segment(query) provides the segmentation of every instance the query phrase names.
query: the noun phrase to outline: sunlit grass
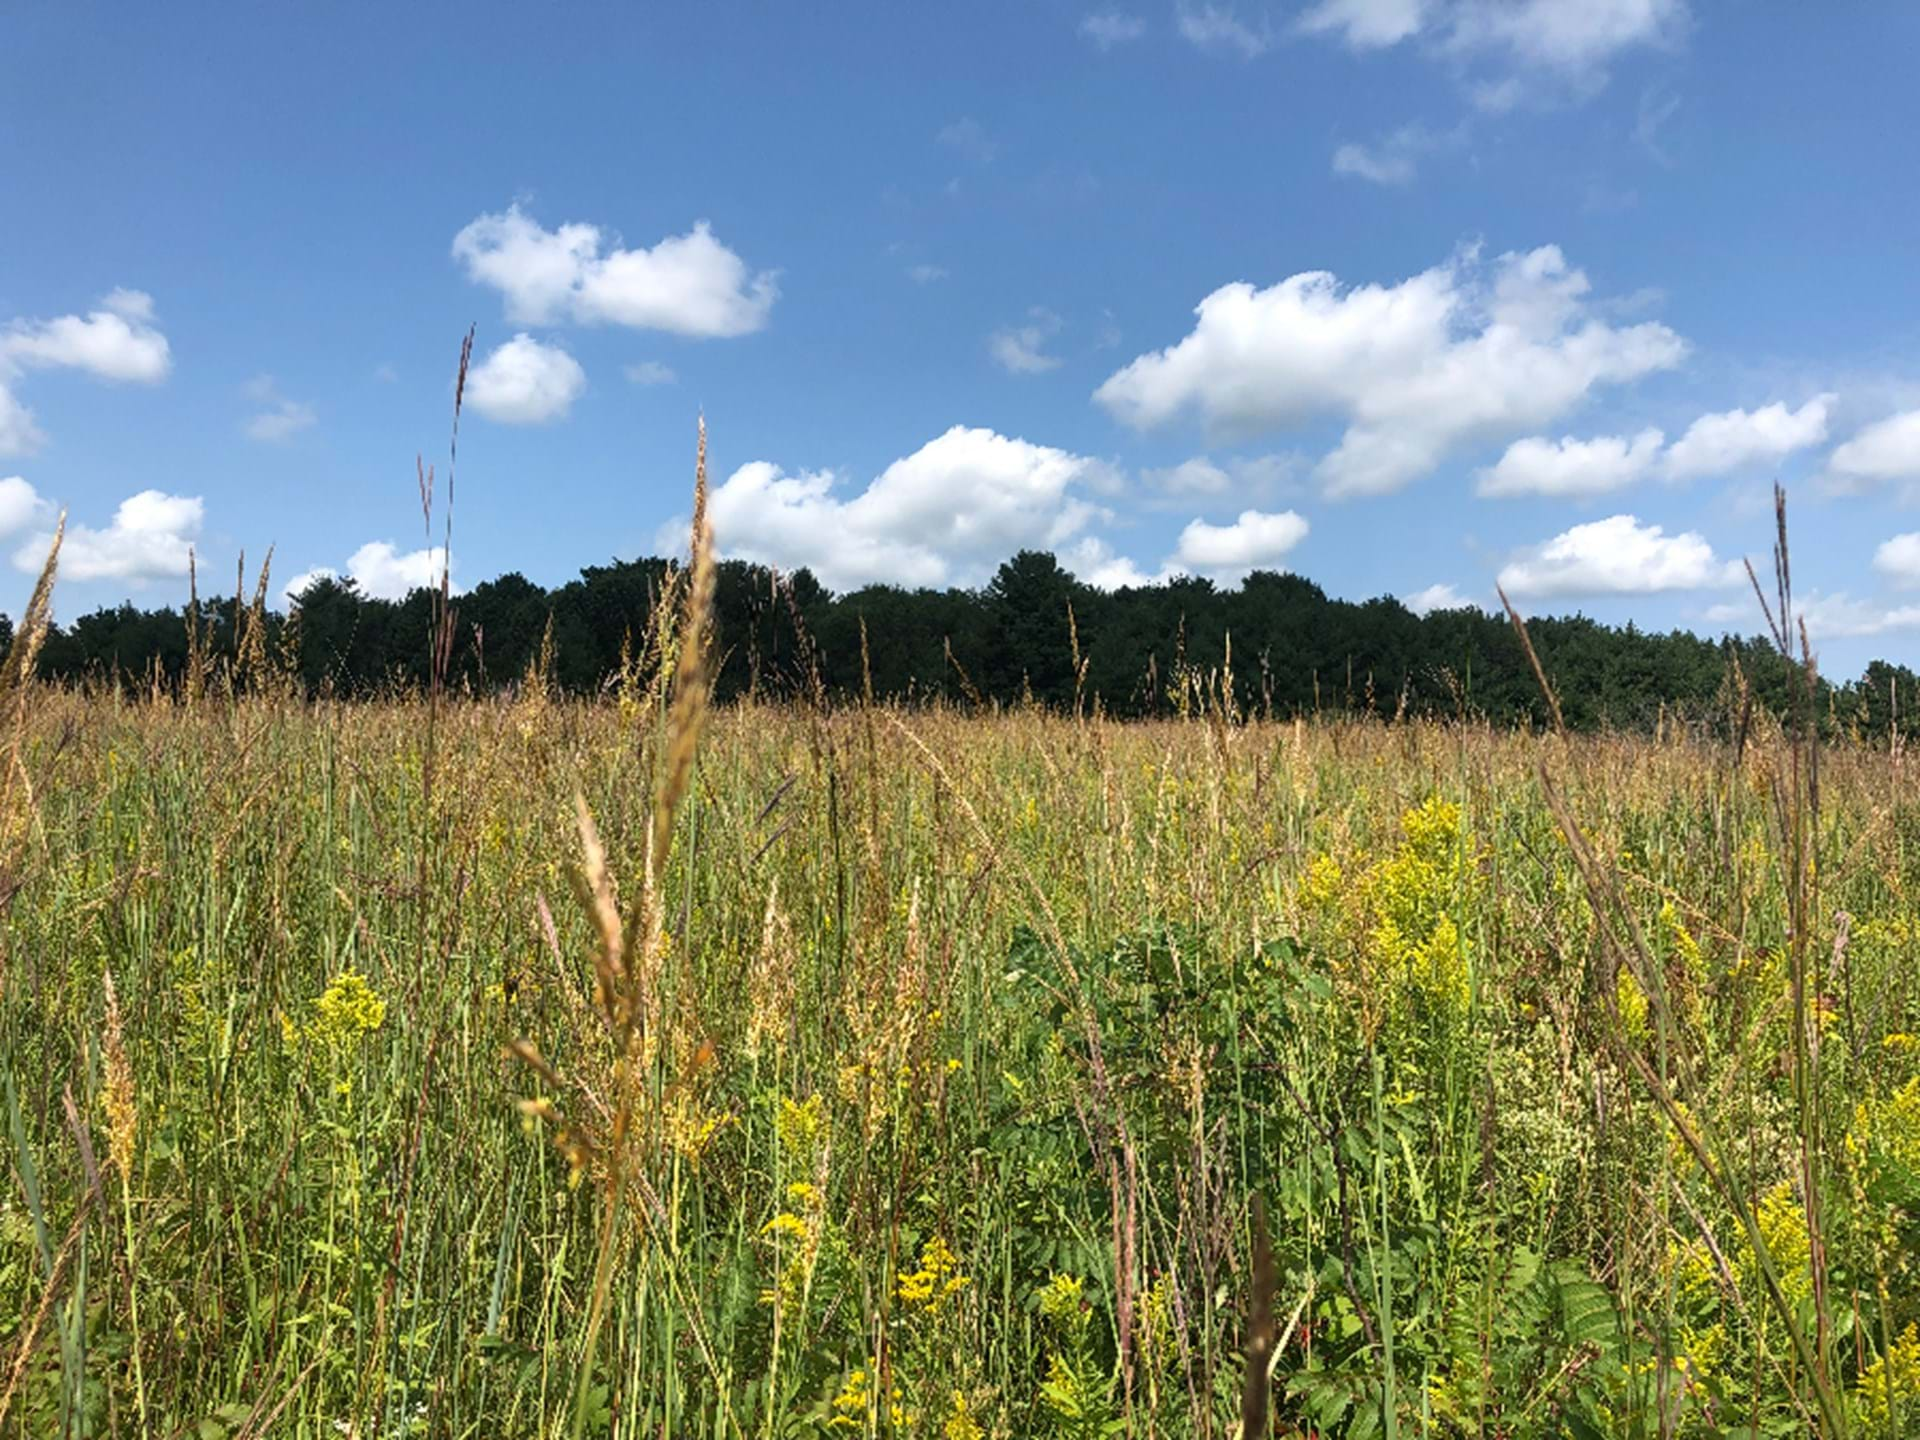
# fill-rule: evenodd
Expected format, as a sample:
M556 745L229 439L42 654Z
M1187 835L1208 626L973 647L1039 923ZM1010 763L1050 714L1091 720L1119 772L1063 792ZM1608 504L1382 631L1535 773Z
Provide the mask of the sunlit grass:
M341 706L206 694L192 707L40 690L25 715L6 831L0 1022L10 1158L0 1204L0 1426L13 1435L561 1435L910 1435L1227 1435L1238 1425L1251 1196L1267 1198L1277 1279L1276 1426L1329 1435L1805 1434L1815 1395L1741 1223L1628 1059L1643 1055L1701 1127L1737 1145L1748 1201L1796 1324L1812 1336L1815 1300L1794 1095L1782 834L1770 796L1788 752L1763 723L1738 764L1718 744L1506 736L1471 727L1084 721L1033 713L735 708L709 716L667 846L649 833L671 764L672 695L664 684L591 705L548 697L438 703L433 784L423 784L427 701ZM1842 749L1821 756L1812 935L1828 1363L1856 1434L1897 1435L1920 1419L1915 1220L1920 1187L1916 807L1887 755ZM623 1103L595 974L607 937L574 881L584 856L578 796L605 850L606 895L631 922L655 864L656 927L625 930L641 1016ZM1540 787L1542 756L1590 848L1616 873L1659 977L1609 967L1593 907ZM619 1208L609 1226L611 1126L625 1103ZM612 1245L604 1322L591 1324L596 1261Z

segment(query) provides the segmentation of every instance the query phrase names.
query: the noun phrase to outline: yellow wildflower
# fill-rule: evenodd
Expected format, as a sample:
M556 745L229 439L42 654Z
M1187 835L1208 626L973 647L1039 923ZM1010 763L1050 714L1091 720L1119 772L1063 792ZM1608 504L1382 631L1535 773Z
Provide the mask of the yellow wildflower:
M831 1403L834 1414L829 1422L831 1426L849 1429L863 1429L865 1416L869 1406L868 1375L865 1369L857 1368L850 1373L838 1394Z
M942 1429L943 1440L983 1440L985 1432L973 1416L964 1392L954 1390L952 1397L951 1409Z
M917 1271L899 1273L897 1297L906 1304L923 1306L929 1311L936 1311L944 1301L965 1287L969 1278L959 1272L959 1261L941 1237L935 1236L923 1243Z
M1903 1428L1920 1418L1920 1329L1910 1323L1887 1353L1874 1361L1859 1376L1858 1389L1868 1435L1893 1437L1896 1409Z

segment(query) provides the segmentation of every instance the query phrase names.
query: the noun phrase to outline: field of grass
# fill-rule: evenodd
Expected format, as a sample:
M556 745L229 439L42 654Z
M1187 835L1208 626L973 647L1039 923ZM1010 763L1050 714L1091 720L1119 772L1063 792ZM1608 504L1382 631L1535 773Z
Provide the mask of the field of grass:
M0 1436L1228 1436L1239 1431L1249 1348L1271 1371L1274 1433L1335 1437L1920 1434L1920 805L1898 754L1800 748L1763 715L1730 736L1546 738L1461 726L1254 722L1203 704L1167 723L826 706L701 711L664 673L591 705L547 696L338 705L208 687L191 701L12 687L0 847Z

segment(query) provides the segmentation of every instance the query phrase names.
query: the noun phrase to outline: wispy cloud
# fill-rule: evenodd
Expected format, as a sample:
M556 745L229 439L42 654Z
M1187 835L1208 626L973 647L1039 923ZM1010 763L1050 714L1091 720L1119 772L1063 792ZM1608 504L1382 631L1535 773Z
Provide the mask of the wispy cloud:
M1640 94L1633 133L1635 141L1662 166L1670 168L1676 163L1660 141L1660 131L1677 112L1682 102L1678 94L1656 87L1648 87Z
M1112 10L1089 13L1081 21L1078 28L1080 34L1103 52L1143 38L1147 28L1145 20L1138 16Z
M654 359L627 365L623 371L629 382L642 387L669 385L676 382L678 374L669 366Z
M1274 38L1270 23L1263 17L1256 25L1243 20L1231 6L1208 3L1195 5L1182 3L1177 10L1177 26L1183 38L1200 50L1217 53L1236 53L1246 59L1257 58L1271 48Z
M982 166L991 163L998 153L998 145L980 122L969 116L951 122L940 129L935 138L938 143L972 164Z
M246 397L261 408L246 421L243 428L248 437L264 443L282 443L317 423L317 415L312 405L286 397L279 390L272 376L263 374L249 381L244 388Z
M1012 374L1034 374L1053 370L1062 363L1059 357L1045 353L1045 346L1062 328L1062 319L1051 310L1036 306L1031 309L1026 323L997 330L989 338L989 351L998 364Z
M1464 126L1442 134L1416 122L1399 127L1372 144L1349 142L1339 145L1333 153L1332 168L1335 173L1354 176L1377 184L1391 186L1404 185L1415 177L1420 157L1463 142L1466 136Z

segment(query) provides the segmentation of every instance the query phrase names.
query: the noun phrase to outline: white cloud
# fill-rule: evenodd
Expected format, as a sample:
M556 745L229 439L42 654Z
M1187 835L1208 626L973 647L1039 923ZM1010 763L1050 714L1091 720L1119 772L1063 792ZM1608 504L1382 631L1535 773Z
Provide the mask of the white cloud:
M1671 45L1684 33L1689 17L1685 0L1460 0L1445 11L1446 43L1455 50L1500 50L1520 65L1551 67L1573 75L1592 75L1620 51L1643 46Z
M1513 107L1540 73L1549 73L1579 91L1591 92L1606 82L1606 65L1623 51L1644 46L1670 47L1684 35L1690 18L1685 0L1318 0L1296 22L1301 31L1332 36L1356 51L1380 50L1418 38L1435 54L1459 60L1482 59L1513 68L1511 73L1478 80L1468 87L1479 108L1495 112Z
M17 321L0 337L0 363L22 368L77 368L105 380L155 384L166 377L171 367L170 343L153 325L152 297L138 291L115 289L101 300L99 307L83 318L72 314L41 322Z
M1269 514L1248 508L1231 524L1215 525L1197 517L1182 530L1174 552L1165 558L1156 572L1147 572L1129 557L1118 555L1107 541L1097 536L1085 536L1060 552L1060 562L1086 584L1102 590L1163 585L1176 578L1199 574L1223 583L1236 583L1255 570L1282 570L1285 556L1310 532L1307 520L1291 510Z
M540 424L564 417L587 383L583 369L563 348L539 342L524 332L498 347L468 373L466 400L485 417L507 424Z
M1308 520L1291 510L1269 514L1248 508L1230 525L1215 525L1196 518L1183 529L1171 562L1175 566L1223 579L1237 579L1256 569L1276 569L1289 551L1308 535Z
M14 396L6 382L5 368L0 366L0 457L34 454L45 442L45 436L35 422L32 412Z
M1033 307L1026 324L1004 328L993 333L988 340L989 353L1009 374L1039 374L1056 368L1062 363L1059 357L1045 353L1045 345L1061 328L1061 317L1042 307Z
M287 582L283 588L283 597L290 602L297 601L312 584L321 579L338 579L338 572L329 567L322 566L310 569L295 576Z
M1140 477L1151 485L1171 495L1205 495L1270 493L1287 486L1292 480L1296 467L1295 459L1289 455L1270 454L1253 457L1234 457L1218 465L1205 455L1194 457L1168 468L1143 470Z
M624 372L627 379L637 386L648 387L673 384L677 381L677 374L670 366L658 361L651 360L627 365Z
M1163 584L1178 572L1166 567L1156 574L1146 573L1130 558L1117 554L1109 543L1097 536L1086 536L1069 546L1057 557L1062 565L1084 583L1103 591Z
M152 298L139 290L114 289L87 316L67 315L44 321L17 320L0 332L0 457L35 453L47 439L36 423L32 412L16 394L13 386L22 373L31 369L76 368L103 380L152 384L164 380L171 367L170 343L153 324L154 312Z
M438 546L403 552L387 541L372 541L358 547L349 558L344 571L364 597L393 601L404 600L413 590L438 588L445 565L445 548ZM341 579L340 571L322 565L301 573L286 584L282 593L290 601L297 601L306 588L318 579ZM459 593L462 587L450 581L450 591Z
M267 443L283 442L302 430L312 427L317 421L316 413L311 405L289 399L280 393L271 376L261 375L249 382L245 389L249 398L264 407L247 421L243 429L250 438Z
M1140 39L1146 32L1146 22L1140 17L1110 10L1086 14L1081 21L1078 28L1080 34L1102 51L1108 51L1118 46Z
M947 278L949 274L947 269L939 265L922 263L909 267L906 273L916 284L925 285Z
M38 494L34 487L21 476L0 478L0 536L9 535L45 518L51 507Z
M1416 168L1415 156L1411 151L1386 144L1374 150L1359 142L1348 142L1338 146L1333 153L1332 168L1336 174L1352 175L1382 185L1401 185L1412 181Z
M1270 28L1264 23L1257 29L1242 21L1231 7L1211 3L1195 4L1181 3L1177 10L1177 25L1181 36L1198 49L1216 52L1233 51L1248 59L1256 58L1270 49L1273 39Z
M1499 584L1516 600L1634 594L1716 587L1740 583L1745 575L1739 563L1719 561L1706 541L1696 531L1670 536L1658 524L1642 523L1632 514L1623 514L1575 526L1515 558L1499 572Z
M1340 445L1317 468L1330 496L1387 493L1424 474L1456 447L1547 424L1580 403L1598 386L1625 382L1678 363L1687 348L1679 336L1658 322L1619 327L1599 317L1585 299L1590 283L1553 245L1499 257L1487 284L1470 254L1391 286L1371 284L1345 288L1328 272L1304 272L1263 290L1241 281L1221 287L1199 303L1194 331L1174 346L1140 356L1101 385L1094 399L1136 429L1158 427L1191 410L1216 434L1243 435L1299 426L1328 413L1349 423Z
M1431 6L1430 0L1321 0L1303 14L1297 22L1303 32L1317 34L1337 33L1350 48L1361 50L1390 47L1418 33L1426 23Z
M977 428L956 426L910 455L893 462L861 492L843 498L837 477L829 472L788 473L766 461L744 464L710 493L709 506L717 547L726 555L790 569L808 565L828 585L839 590L874 582L930 587L973 583L1019 548L1064 546L1100 513L1082 492L1111 485L1112 473L1104 462ZM657 542L665 552L685 545L685 520L663 527Z
M1350 142L1339 145L1333 153L1332 168L1335 173L1349 175L1385 186L1405 185L1415 177L1421 155L1465 142L1467 131L1463 125L1448 133L1437 133L1418 123L1410 123L1389 133L1372 145Z
M185 575L188 571L190 544L205 519L202 498L177 496L150 489L122 500L110 525L102 530L78 524L67 527L60 556L60 576L66 580L121 579L137 585L153 578ZM44 562L53 534L44 531L31 534L12 556L17 570L36 574Z
M1424 616L1433 612L1478 607L1458 591L1455 586L1449 583L1440 582L1429 585L1420 590L1400 597L1401 603L1409 610L1418 615Z
M1830 408L1837 397L1829 393L1812 398L1792 412L1780 401L1750 412L1742 409L1698 417L1670 448L1666 458L1666 471L1677 479L1726 473L1749 465L1775 462L1791 452L1825 441Z
M347 573L359 586L363 593L376 598L399 600L416 589L438 586L445 564L444 547L432 547L401 553L390 542L376 541L361 545L348 560Z
M1890 606L1852 598L1843 592L1830 595L1815 595L1799 604L1800 616L1813 640L1870 636L1894 631L1920 628L1920 605Z
M1903 588L1920 588L1920 532L1909 532L1892 537L1878 546L1873 559L1873 566Z
M1895 606L1853 597L1845 592L1823 594L1816 592L1798 602L1798 614L1814 641L1864 637L1920 628L1920 605ZM1718 604L1708 608L1703 617L1708 622L1748 632L1760 630L1764 624L1758 605L1751 602Z
M1920 478L1920 409L1893 415L1868 425L1835 449L1828 462L1829 470L1835 477L1850 483Z
M613 324L707 338L740 336L763 328L778 294L776 272L750 274L743 259L715 238L707 221L698 221L686 235L665 237L650 249L625 249L595 225L575 222L548 231L514 205L504 213L482 215L457 233L451 251L473 281L500 290L510 321L543 325L568 320L588 324Z
M1568 435L1557 442L1543 437L1526 437L1511 444L1496 465L1478 472L1477 493L1484 497L1539 496L1566 497L1590 497L1628 486L1649 472L1659 456L1664 437L1659 429L1647 428L1629 440L1623 436L1603 436L1584 441Z
M1232 487L1232 480L1225 470L1204 456L1197 456L1170 468L1143 471L1142 478L1171 494L1189 494L1212 495L1224 493Z

